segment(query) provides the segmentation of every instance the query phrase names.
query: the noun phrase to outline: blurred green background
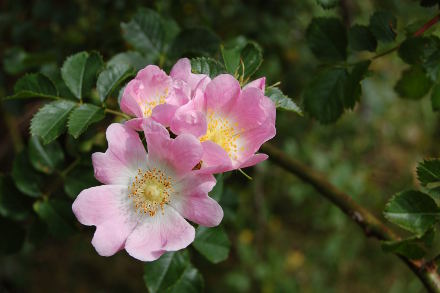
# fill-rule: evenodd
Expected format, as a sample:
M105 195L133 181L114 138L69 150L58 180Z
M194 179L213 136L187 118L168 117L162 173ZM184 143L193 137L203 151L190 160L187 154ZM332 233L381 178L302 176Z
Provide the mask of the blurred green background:
M129 20L139 7L151 7L162 15L174 19L183 27L208 26L225 41L241 35L258 42L264 50L264 62L256 76L267 76L268 85L280 81L282 90L299 104L302 90L315 72L318 63L306 45L305 30L313 17L324 15L337 15L347 23L367 24L371 14L378 9L390 10L398 19L398 36L404 36L404 27L416 21L427 20L435 15L437 9L420 7L416 1L368 0L363 1L343 0L338 8L326 11L313 0L281 1L234 1L230 0L198 1L125 1L119 0L33 1L16 0L0 2L0 53L2 65L0 72L0 96L11 94L15 82L24 72L46 70L61 63L67 55L84 50L99 50L105 59L128 48L121 35L120 22ZM231 173L225 181L222 205L225 211L224 224L232 243L231 253L226 261L218 265L210 264L193 250L191 254L192 261L205 277L205 292L422 292L422 285L397 257L383 253L377 240L368 240L354 223L311 188L268 161L247 171L255 180L249 181L239 173ZM279 111L277 118L277 136L273 141L292 156L327 174L330 181L380 216L387 199L394 193L417 184L414 174L416 163L424 157L438 156L439 118L432 111L429 99L414 101L398 99L392 88L406 65L393 54L375 61L370 68L375 74L363 81L363 95L355 110L347 113L334 124L323 126L309 118ZM134 292L146 290L142 279L143 264L121 252L111 258L99 257L90 243L94 228L77 226L81 232L63 241L48 237L25 246L19 254L0 256L0 292ZM30 119L42 102L16 101L1 104L0 172L8 172L11 168L14 146L28 140ZM7 235L2 235L0 241L7 241Z

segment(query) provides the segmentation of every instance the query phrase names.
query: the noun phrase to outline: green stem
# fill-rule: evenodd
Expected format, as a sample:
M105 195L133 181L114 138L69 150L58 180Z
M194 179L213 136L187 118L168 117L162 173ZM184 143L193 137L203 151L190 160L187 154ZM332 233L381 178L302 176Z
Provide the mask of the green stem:
M125 119L130 119L131 117L121 112L107 108L104 109L105 113L109 113L114 115L117 116L123 117Z
M272 162L278 165L287 171L295 175L302 180L312 186L322 195L334 204L351 219L360 226L366 236L376 238L380 240L398 240L401 238L390 229L379 219L368 210L358 204L348 195L334 186L321 174L312 169L308 166L292 158L276 147L267 143L261 147L262 151L268 154ZM440 277L436 270L437 266L430 263L426 264L421 260L412 260L400 255L396 255L414 272L424 285L429 292L440 292Z

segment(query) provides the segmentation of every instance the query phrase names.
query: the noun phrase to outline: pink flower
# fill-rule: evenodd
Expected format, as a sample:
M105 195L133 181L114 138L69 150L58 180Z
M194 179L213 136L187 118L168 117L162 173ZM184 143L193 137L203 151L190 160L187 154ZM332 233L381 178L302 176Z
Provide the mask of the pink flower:
M111 124L107 130L108 150L104 153L94 153L92 157L96 177L103 185L83 190L73 204L72 209L79 222L85 225L95 225L96 229L92 242L99 255L110 256L124 248L132 257L145 261L154 261L167 251L174 251L185 248L194 240L195 230L184 218L204 226L217 226L223 218L223 211L216 201L210 198L208 194L215 184L215 178L208 174L199 174L192 169L201 161L203 151L200 141L190 134L183 134L172 140L167 131L161 124L149 120L144 129L148 149L147 153L136 131L125 125L119 124ZM134 105L132 111L142 109Z
M141 125L143 120L150 117L154 120L168 127L171 120L178 107L187 103L194 95L197 89L203 90L206 85L210 80L209 76L202 74L195 74L191 73L191 65L189 59L184 58L179 60L173 67L169 77L165 72L155 65L150 65L139 71L136 77L127 84L122 97L120 106L122 111L137 118L127 121L127 125L137 130L141 130Z
M276 132L275 125L276 112L274 103L264 95L265 78L262 78L252 82L241 91L239 83L233 76L226 74L218 76L208 83L204 91L197 91L194 98L176 111L170 125L173 134L190 133L199 138L205 151L202 158L202 171L216 173L254 165L266 159L268 155L262 154L255 154L263 143L274 137Z

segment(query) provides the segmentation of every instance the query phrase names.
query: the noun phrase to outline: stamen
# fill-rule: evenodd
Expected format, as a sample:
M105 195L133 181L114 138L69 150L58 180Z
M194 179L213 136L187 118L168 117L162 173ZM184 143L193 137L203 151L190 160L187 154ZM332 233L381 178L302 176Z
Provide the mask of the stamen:
M154 216L159 208L164 214L164 206L169 203L171 195L174 191L172 184L171 177L167 176L162 170L155 168L144 171L138 168L138 172L133 181L129 187L129 193L128 197L132 199L136 210L142 213Z
M153 108L157 106L157 105L164 104L169 92L169 90L167 87L161 94L158 92L155 93L154 98L153 100L149 102L145 102L140 105L143 109L143 113L144 117L150 117L152 113Z
M201 142L209 140L214 142L219 145L228 153L229 157L233 160L238 160L238 151L243 151L243 147L239 147L237 140L241 137L241 133L245 130L244 129L238 130L238 123L233 123L229 120L215 115L213 111L208 111L207 119L208 125L206 134L202 137L200 139Z

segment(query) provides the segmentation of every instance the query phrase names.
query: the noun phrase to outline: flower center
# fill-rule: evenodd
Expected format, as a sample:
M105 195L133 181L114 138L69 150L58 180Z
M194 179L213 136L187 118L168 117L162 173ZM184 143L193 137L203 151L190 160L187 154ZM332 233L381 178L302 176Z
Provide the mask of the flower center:
M168 95L169 89L167 88L161 93L163 94L159 94L157 91L156 93L153 100L151 101L145 101L141 106L143 109L143 113L144 117L150 117L152 113L153 107L154 109L157 105L164 104Z
M146 214L147 212L150 216L154 216L159 208L160 208L163 214L165 204L169 203L171 193L173 192L172 181L171 177L167 176L163 171L156 168L144 171L138 168L138 172L133 181L129 187L129 193L128 197L133 200L136 210Z
M207 120L207 130L206 134L202 137L200 139L201 142L209 140L221 146L228 154L231 159L236 160L238 159L237 153L239 149L238 144L238 140L240 137L240 133L236 131L238 127L238 123L233 123L229 120L225 118L215 115L212 111L208 111Z

